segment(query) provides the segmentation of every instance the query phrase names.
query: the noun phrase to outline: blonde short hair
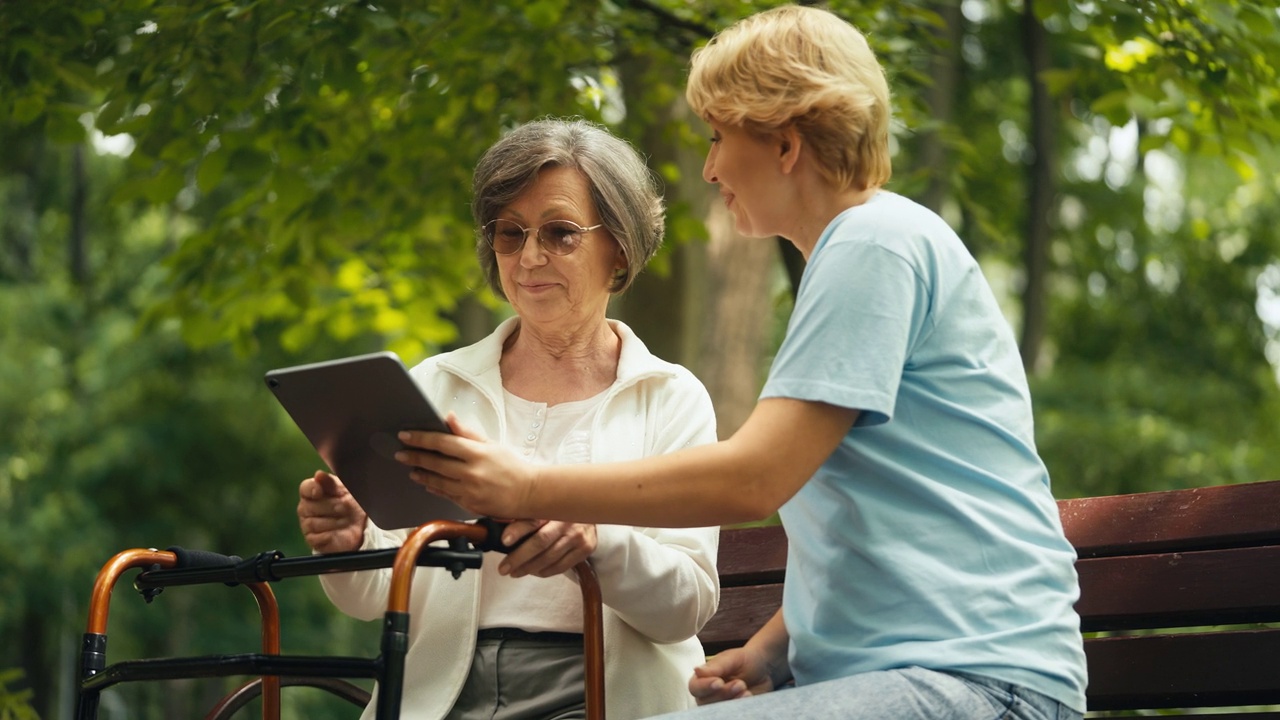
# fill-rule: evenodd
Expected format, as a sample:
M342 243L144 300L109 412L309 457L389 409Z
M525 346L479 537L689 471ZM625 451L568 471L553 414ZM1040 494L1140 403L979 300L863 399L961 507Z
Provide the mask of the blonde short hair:
M890 95L885 73L863 35L851 25L825 9L799 6L783 6L752 15L721 31L692 55L686 98L697 115L766 136L793 123L811 149L821 174L839 189L862 189L884 185L892 174L889 149Z

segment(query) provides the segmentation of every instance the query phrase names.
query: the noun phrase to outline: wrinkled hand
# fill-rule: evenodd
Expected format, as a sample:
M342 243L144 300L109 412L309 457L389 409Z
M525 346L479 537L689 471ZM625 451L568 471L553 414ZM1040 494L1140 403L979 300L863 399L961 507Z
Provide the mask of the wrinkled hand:
M410 477L431 492L446 498L474 513L500 518L518 518L533 515L526 511L528 497L535 479L534 466L521 460L511 451L486 439L482 433L462 425L452 411L446 418L453 434L422 431L407 431L399 433L399 439L408 447L395 454L396 459L411 468Z
M768 664L763 656L746 648L735 648L720 653L696 668L688 686L698 705L702 705L756 695L772 691L774 687Z
M297 512L304 540L313 550L323 553L339 552L356 550L362 545L367 515L342 483L338 477L323 471L317 471L314 476L303 480L300 485Z
M559 575L574 567L593 553L597 546L598 539L595 525L541 520L522 520L512 522L503 532L503 543L509 546L527 537L523 543L504 558L498 568L500 574L515 578L530 575L544 578Z

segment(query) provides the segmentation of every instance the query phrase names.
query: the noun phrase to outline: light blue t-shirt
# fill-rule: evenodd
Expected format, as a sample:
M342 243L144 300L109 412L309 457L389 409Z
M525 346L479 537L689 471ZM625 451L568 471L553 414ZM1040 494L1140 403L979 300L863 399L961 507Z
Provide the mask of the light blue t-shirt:
M1035 449L1030 396L1015 340L975 259L938 215L899 195L882 190L866 203L839 214L824 231L808 261L786 336L761 395L822 402L860 410L859 420L820 469L780 511L790 542L783 615L791 638L790 663L798 685L864 672L911 666L968 673L1017 684L1083 711L1086 670L1078 617L1072 606L1079 596L1074 549L1064 537L1047 472Z

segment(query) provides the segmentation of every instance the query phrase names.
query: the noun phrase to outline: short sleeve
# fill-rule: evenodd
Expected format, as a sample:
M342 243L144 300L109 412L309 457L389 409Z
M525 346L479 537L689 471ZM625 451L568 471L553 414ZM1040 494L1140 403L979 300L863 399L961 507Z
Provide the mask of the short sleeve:
M859 425L881 424L890 420L909 352L928 320L929 297L928 284L910 260L877 243L831 237L815 252L804 275L785 338L771 367L761 398L784 397L825 403L860 410Z

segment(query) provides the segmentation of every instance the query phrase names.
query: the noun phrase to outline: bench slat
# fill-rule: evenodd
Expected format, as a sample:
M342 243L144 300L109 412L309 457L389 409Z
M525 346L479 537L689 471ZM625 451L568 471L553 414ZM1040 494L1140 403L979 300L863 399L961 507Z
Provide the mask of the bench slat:
M1058 506L1066 534L1081 558L1115 555L1274 544L1280 544L1280 524L1275 517L1280 503L1280 481L1260 482L1059 501Z
M1089 710L1108 710L1280 704L1280 628L1211 633L1087 639L1086 648L1090 673Z
M1057 502L1066 535L1077 551L1082 597L1077 605L1084 631L1134 631L1140 634L1086 639L1090 676L1089 711L1123 712L1127 709L1180 708L1174 716L1235 720L1280 720L1280 627L1249 629L1219 626L1280 622L1280 492L1280 480ZM780 527L723 530L720 544L721 608L699 635L709 655L742 644L780 607L786 559L786 536ZM1271 710L1252 712L1245 706L1272 705ZM1151 632L1185 627L1183 632L1151 635ZM1211 713L1215 707L1232 708L1230 713Z
M1083 631L1164 628L1280 621L1280 574L1269 569L1280 568L1280 545L1270 547L1088 559L1078 561L1076 567L1080 577L1081 598L1075 607L1081 616Z
M698 635L708 656L730 648L741 646L775 614L782 601L782 584L776 584L722 588L719 607L716 613Z
M780 525L722 530L717 565L722 587L731 587L784 582L787 550L786 533Z

